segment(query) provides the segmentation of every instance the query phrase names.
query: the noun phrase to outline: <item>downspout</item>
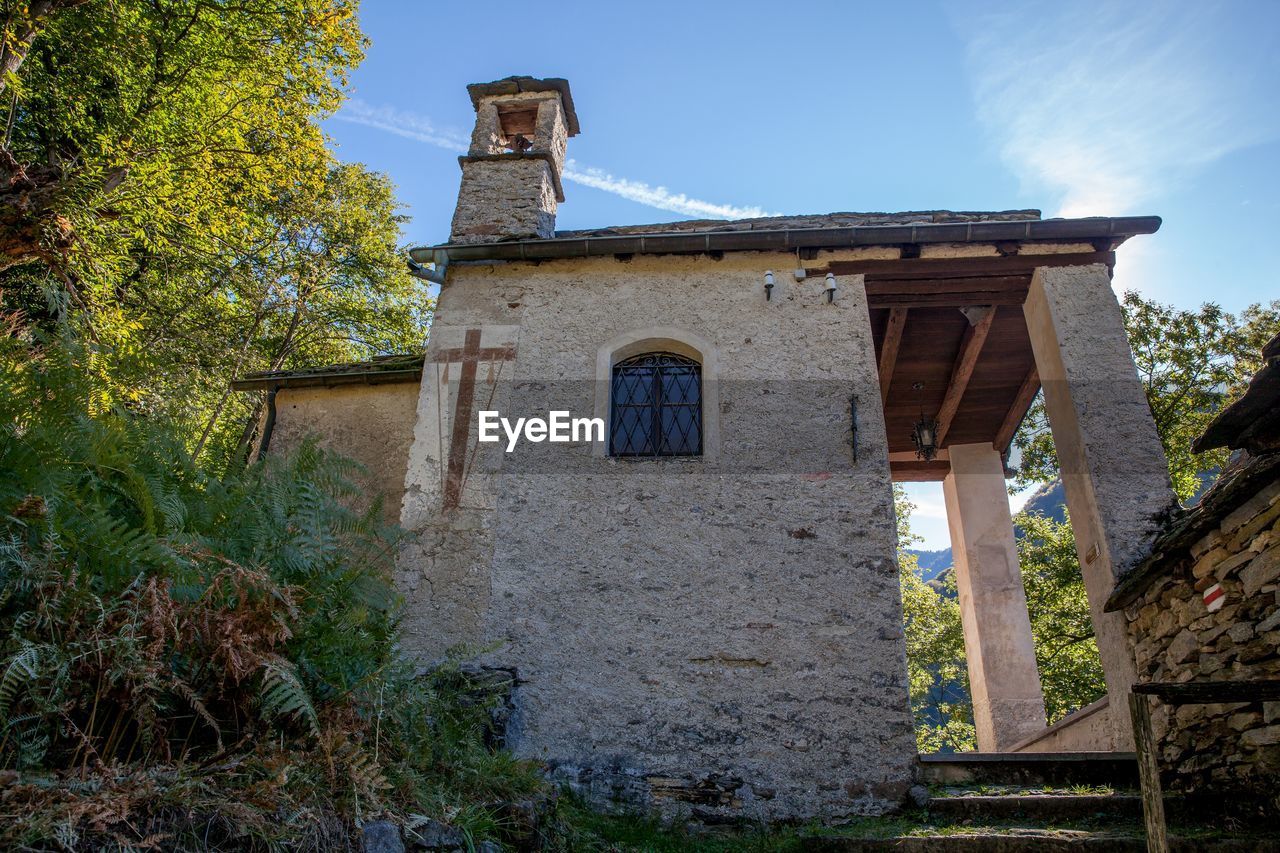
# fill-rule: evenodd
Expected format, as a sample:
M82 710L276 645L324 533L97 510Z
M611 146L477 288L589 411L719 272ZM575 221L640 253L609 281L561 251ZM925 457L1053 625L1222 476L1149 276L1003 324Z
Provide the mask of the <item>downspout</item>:
M273 386L268 390L267 401L267 412L263 428L263 432L255 458L260 461L268 451L273 432L276 419L276 397L278 390L278 386Z
M447 270L448 258L447 253L437 250L432 253L431 267L419 264L410 257L406 259L410 274L415 277L442 286L445 282L445 275Z

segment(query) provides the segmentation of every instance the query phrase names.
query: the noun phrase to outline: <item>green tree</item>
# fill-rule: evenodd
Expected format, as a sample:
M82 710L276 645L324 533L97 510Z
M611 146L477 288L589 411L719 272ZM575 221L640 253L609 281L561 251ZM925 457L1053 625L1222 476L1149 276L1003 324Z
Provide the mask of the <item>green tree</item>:
M228 457L252 411L252 402L227 393L227 381L237 373L367 357L375 353L421 347L429 303L425 290L407 274L398 248L400 219L392 188L386 178L335 160L317 123L340 104L347 75L366 47L348 0L252 0L230 4L198 0L154 0L130 3L83 2L8 3L6 42L15 46L0 93L7 126L0 154L0 177L11 192L0 192L0 277L5 307L48 329L65 313L78 330L113 353L102 373L136 410L174 415L184 426L191 448L218 460Z
M918 748L922 752L961 751L974 749L975 737L968 688L964 643L953 573L947 572L940 589L925 582L919 577L918 558L907 550L919 539L910 531L910 514L913 508L900 485L895 484L894 493L897 522L898 550L910 697Z
M1168 458L1172 483L1180 499L1187 500L1201 488L1204 475L1227 461L1225 450L1194 456L1190 445L1219 411L1243 393L1252 374L1260 367L1260 347L1280 329L1280 302L1251 306L1236 316L1209 302L1194 310L1177 309L1129 292L1122 299L1126 330L1161 442ZM1058 472L1056 455L1041 396L1036 401L1015 438L1021 459L1014 488L1055 480Z
M1018 532L1017 547L1048 720L1052 723L1105 695L1106 687L1069 519L1061 523L1037 514L1023 513L1016 514L1014 521Z
M5 818L0 824L0 849L346 850L359 846L359 823L383 812L408 825L422 814L467 830L473 842L488 837L527 847L500 804L530 799L542 786L536 767L485 747L493 700L452 667L423 678L398 649L399 600L389 578L397 532L383 528L377 507L359 515L348 508L354 464L307 445L224 474L194 460L176 423L162 416L140 416L97 379L112 354L64 332L55 342L0 337L0 442L0 774L4 776Z

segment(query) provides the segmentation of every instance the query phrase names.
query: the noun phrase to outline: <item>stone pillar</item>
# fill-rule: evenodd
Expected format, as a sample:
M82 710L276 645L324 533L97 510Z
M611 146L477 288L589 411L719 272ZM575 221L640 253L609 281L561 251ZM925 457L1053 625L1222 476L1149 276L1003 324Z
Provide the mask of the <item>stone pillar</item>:
M1127 695L1137 673L1122 614L1102 610L1117 578L1145 552L1158 529L1158 518L1175 503L1163 449L1137 372L1107 268L1100 265L1041 268L1034 275L1024 311L1041 382L1108 691L1113 742L1119 751L1133 748Z
M980 752L999 752L1046 728L1046 718L1025 594L1023 587L1000 454L988 443L949 446L951 470L943 484L957 580L978 746Z

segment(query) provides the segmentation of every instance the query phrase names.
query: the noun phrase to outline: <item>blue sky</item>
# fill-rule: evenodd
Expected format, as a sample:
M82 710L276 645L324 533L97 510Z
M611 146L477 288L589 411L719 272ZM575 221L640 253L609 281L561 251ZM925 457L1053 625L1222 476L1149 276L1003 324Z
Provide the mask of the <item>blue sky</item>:
M918 2L897 4L840 2L438 3L365 0L360 19L372 46L351 81L351 100L325 125L342 157L390 174L407 209L406 240L419 245L446 240L460 174L456 159L473 121L465 84L519 74L569 78L583 132L570 141L571 167L557 226L566 229L707 217L887 210L1040 208L1046 216L1158 214L1166 221L1159 234L1135 239L1120 251L1115 286L1186 307L1213 300L1232 310L1279 297L1280 237L1280 2ZM916 488L914 525L932 548L948 544L939 488Z

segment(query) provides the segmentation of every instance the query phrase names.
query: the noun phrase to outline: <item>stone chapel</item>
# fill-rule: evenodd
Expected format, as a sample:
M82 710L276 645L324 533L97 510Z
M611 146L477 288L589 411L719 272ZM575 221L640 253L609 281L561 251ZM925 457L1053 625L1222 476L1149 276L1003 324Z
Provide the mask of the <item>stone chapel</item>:
M364 463L366 493L385 497L388 517L408 531L395 578L407 601L406 646L427 662L458 649L477 664L510 670L516 681L507 744L594 800L767 819L881 813L898 805L915 777L917 757L909 704L892 494L893 481L942 481L954 552L980 751L1132 750L1126 699L1137 672L1123 613L1104 610L1118 578L1143 555L1173 501L1165 460L1128 344L1111 279L1118 245L1160 228L1157 216L1043 220L1037 211L856 213L616 226L568 232L555 229L567 144L581 129L566 80L510 78L466 87L477 115L448 241L410 250L412 272L440 286L426 354L244 378L235 387L269 394L261 450L285 448L309 432ZM1008 450L1017 427L1043 389L1108 685L1108 699L1048 729L1004 482ZM479 420L489 410L513 420L561 411L604 421L604 440L481 442Z

